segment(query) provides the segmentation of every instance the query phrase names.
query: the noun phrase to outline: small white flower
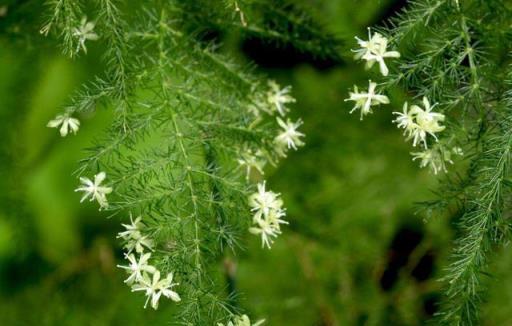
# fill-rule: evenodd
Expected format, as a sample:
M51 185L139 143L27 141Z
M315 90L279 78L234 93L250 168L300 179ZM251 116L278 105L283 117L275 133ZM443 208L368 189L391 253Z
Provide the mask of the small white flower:
M277 237L282 232L276 228L266 219L260 219L256 221L256 226L249 228L249 232L256 235L260 235L262 240L262 249L266 246L270 249L273 242L273 237Z
M117 265L117 267L127 270L127 272L131 273L130 275L124 282L131 285L136 282L143 280L143 272L152 273L156 273L156 268L148 264L148 260L151 258L151 253L147 253L145 254L141 254L138 261L133 254L127 255L126 258L129 262L128 266Z
M438 155L437 151L430 149L428 149L422 152L415 152L410 154L413 156L413 161L420 159L420 168L425 168L423 167L429 166L435 175L441 170L446 171L444 160Z
M443 156L443 153L433 149L428 149L422 152L410 153L413 157L413 161L420 159L420 168L423 168L429 166L434 174L436 174L440 171L448 172L447 171L445 162L452 164L454 162L450 159L450 155Z
M140 234L140 230L146 227L145 226L141 221L142 217L138 216L134 222L133 217L130 212L130 224L121 224L126 230L127 231L119 232L117 238L122 238L125 240L129 240L127 239L138 237L138 234Z
M134 222L132 215L130 215L131 224L121 224L127 231L120 232L117 237L122 239L126 241L124 248L128 251L129 255L134 249L138 253L142 253L145 248L152 250L154 244L152 240L148 236L142 235L142 231L146 228L145 224L141 220L141 216L137 217Z
M79 191L84 192L84 194L80 202L82 202L88 198L90 198L90 201L96 200L100 206L100 209L108 207L108 203L106 195L112 192L112 188L110 187L101 186L101 183L105 180L106 176L106 172L100 172L94 176L94 182L89 179L85 177L80 177L80 179L82 186L76 189L75 192Z
M272 244L274 240L271 238L275 238L282 233L280 226L282 224L288 224L288 222L280 218L285 216L285 212L282 210L270 210L269 214L260 218L254 218L253 222L255 225L248 229L250 233L261 236L262 244L262 249L266 246L270 249Z
M375 93L375 91L377 84L369 80L369 87L367 92L359 92L357 86L354 85L354 92L349 92L349 98L344 101L354 101L356 106L349 112L352 113L359 108L361 111L360 119L363 120L363 116L373 112L371 106L383 104L389 104L389 100L387 96Z
M408 138L412 137L412 134L414 130L418 128L418 126L414 121L415 117L413 112L408 110L408 104L406 101L403 106L403 112L394 112L392 113L398 115L398 117L392 122L397 123L397 128L403 128L404 130L404 135Z
M272 209L269 213L265 218L268 222L271 225L276 229L280 231L280 225L283 224L289 224L288 222L282 219L282 217L286 216L285 210L281 209L277 210Z
M438 124L444 121L445 117L442 113L431 112L435 105L431 107L427 98L423 97L424 110L416 106L411 107L411 111L412 110L416 112L416 121L420 129L421 129L433 136L437 140L435 133L443 131L445 127Z
M78 45L76 51L78 53L81 47L85 53L87 53L87 49L84 43L88 40L94 41L98 39L98 35L94 32L95 23L91 22L88 22L86 17L83 17L82 19L79 27L74 29L73 34L74 36L78 38Z
M61 114L63 115L58 115L52 120L48 122L47 127L52 128L58 128L60 125L60 135L63 137L67 136L67 135L70 131L74 134L76 134L79 129L80 125L80 121L76 118L72 118L69 114Z
M301 126L303 122L299 119L297 122L293 122L289 119L287 119L286 123L281 119L277 117L277 121L282 130L282 132L275 138L275 142L277 145L277 151L281 156L285 156L285 149L293 148L295 151L299 147L304 145L304 142L300 139L306 135L296 130Z
M268 85L270 89L267 93L267 102L274 107L281 116L284 116L288 111L285 105L289 103L293 103L297 101L290 95L291 90L291 86L288 86L282 89L280 87L275 81L268 81Z
M404 128L407 139L413 139L413 146L415 146L421 142L427 150L427 135L430 134L437 141L436 133L443 131L446 127L439 125L440 122L444 121L445 117L442 113L431 112L434 106L430 106L428 99L424 96L423 101L425 109L423 109L416 105L411 106L410 110L407 109L407 103L404 104L403 112L394 112L392 113L398 115L397 119L392 122L396 122L399 128Z
M283 117L289 110L285 105L289 103L295 103L296 101L290 94L291 90L291 86L288 86L281 89L279 85L274 81L270 80L268 83L268 90L264 93L258 91L256 86L252 88L251 102L248 107L248 110L255 116L259 118L262 112L272 115L277 111Z
M257 185L258 191L249 197L249 204L251 207L251 211L255 213L255 219L260 219L264 217L268 216L271 210L280 211L282 210L283 201L279 197L280 194L277 194L271 191L266 191L266 181Z
M372 37L370 28L368 28L368 41L362 40L356 36L355 38L357 42L361 49L351 50L355 52L354 59L357 60L363 59L367 54L375 53L378 51L378 47L384 38L380 33L375 33Z
M126 252L131 253L134 249L137 253L141 253L144 251L144 247L150 250L153 250L154 243L153 240L146 235L143 235L139 232L134 232L131 238L127 240L125 245L124 248L128 251Z
M413 147L421 141L424 145L425 149L427 148L427 144L426 139L428 133L437 141L437 137L435 133L445 130L445 127L438 124L443 121L444 121L445 117L443 114L439 113L431 112L433 106L431 107L428 99L424 96L423 101L425 108L424 110L419 107L415 105L411 106L411 111L415 116L415 120L417 127L413 130L412 134L413 142Z
M361 59L366 61L366 68L369 69L377 62L379 63L380 71L383 76L387 76L389 74L389 70L384 60L386 58L400 58L400 53L396 51L387 51L388 39L376 32L372 36L369 28L368 33L369 40L367 41L362 40L356 37L356 39L361 49L355 50L355 59Z
M144 291L147 298L144 307L145 309L150 299L152 308L156 310L158 308L159 300L162 295L178 303L181 299L179 295L171 289L175 286L180 284L176 283L173 283L173 274L169 273L166 278L160 280L160 271L156 270L153 274L152 278L150 279L149 275L146 274L140 282L132 287L132 291Z
M261 151L258 151L254 154L252 150L247 150L242 153L240 158L238 160L239 166L245 167L246 171L246 179L248 180L252 170L256 170L262 175L264 175L264 171L263 169L267 162L261 153Z
M427 149L422 152L415 152L410 154L413 156L413 161L420 159L420 168L429 167L434 174L436 174L440 171L447 172L446 163L454 164L451 158L452 153L456 155L463 155L462 150L458 147L454 147L451 151L447 149L441 145L438 145L431 149Z

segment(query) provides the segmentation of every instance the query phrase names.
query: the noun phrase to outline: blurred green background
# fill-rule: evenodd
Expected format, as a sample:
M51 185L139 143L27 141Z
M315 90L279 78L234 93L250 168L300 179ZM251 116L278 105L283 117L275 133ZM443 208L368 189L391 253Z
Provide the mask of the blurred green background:
M241 304L254 319L266 318L268 325L422 325L437 311L443 284L437 281L445 267L455 231L451 225L458 212L426 221L416 210L414 202L429 199L437 181L409 158L410 145L404 142L400 131L390 123L395 105L384 106L360 123L358 114L348 115L351 105L343 101L353 84L366 84L368 76L361 65L352 61L349 49L354 46L353 35L365 36L365 27L377 24L404 5L405 1L345 0L301 1L326 28L346 41L344 61L323 60L294 51L293 47L280 47L256 40L237 38L229 40L226 51L235 51L241 61L256 61L258 73L264 73L284 84L291 84L298 102L291 115L303 118L307 145L269 173L269 183L274 190L281 192L287 206L289 225L271 250L261 250L258 238L247 235L248 249L228 259L235 267L236 288ZM95 136L108 126L110 112L103 110L80 118L85 122L77 135L61 139L55 129L46 128L46 122L56 115L79 85L102 72L101 45L91 44L89 55L71 62L36 35L34 44L0 34L0 81L0 325L166 325L173 319L172 304L165 303L156 311L143 309L144 296L132 294L122 281L125 275L115 267L121 260L121 251L115 237L120 228L119 218L108 219L92 205L79 203L80 195L73 192L78 182L72 174ZM512 255L505 250L494 257L489 299L484 305L483 325L512 325ZM0 19L0 31L8 25L7 35L27 22L3 24L10 17L8 11ZM399 103L405 94L391 94L392 103ZM29 16L30 8L25 8L28 22L38 22L41 18Z

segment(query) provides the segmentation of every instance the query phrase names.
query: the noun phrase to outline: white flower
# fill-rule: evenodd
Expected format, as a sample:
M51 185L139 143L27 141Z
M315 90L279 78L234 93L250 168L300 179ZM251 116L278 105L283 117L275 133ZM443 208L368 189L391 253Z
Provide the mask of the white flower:
M397 119L392 122L397 123L398 128L404 128L407 139L413 139L413 146L415 146L419 143L422 142L426 150L427 148L427 135L429 134L437 140L436 133L443 131L446 127L439 125L440 122L444 121L445 117L442 113L431 112L434 106L430 106L428 99L424 96L423 101L425 109L423 109L416 105L411 106L409 111L407 107L407 103L404 104L403 112L392 112L398 115Z
M427 134L429 134L434 137L437 142L437 137L435 133L445 130L445 127L438 124L443 121L445 118L444 114L431 112L432 108L427 98L424 96L423 101L426 110L421 109L420 107L415 105L411 106L411 113L415 115L415 120L417 127L413 130L411 134L413 139L413 146L422 141L426 150L427 144L426 140Z
M258 91L257 86L252 88L251 102L248 107L248 110L257 117L260 117L262 111L272 116L277 111L283 117L289 110L285 105L289 103L295 103L296 101L290 94L291 90L291 86L288 86L281 89L279 85L274 81L270 80L268 83L268 90L264 93Z
M262 240L262 247L266 246L270 248L274 238L281 234L280 224L289 224L281 218L286 215L284 210L282 207L283 203L281 199L278 199L279 195L271 191L265 191L265 182L262 183L258 184L258 192L249 197L249 205L253 208L250 210L254 213L253 222L254 226L248 229L253 234L260 235Z
M414 121L414 114L410 111L409 110L407 102L405 102L403 108L403 112L394 112L392 113L398 115L398 116L393 122L397 123L397 127L399 128L403 128L405 129L404 133L408 138L409 137L414 129L418 127Z
M274 238L281 234L280 224L288 224L288 222L280 218L286 215L283 210L270 210L269 214L263 216L259 218L254 218L253 222L255 225L248 230L253 234L261 236L262 244L263 249L266 245L270 250Z
M142 230L146 227L141 220L141 216L137 217L134 221L131 215L130 216L131 224L121 224L127 230L119 233L118 234L117 238L123 238L126 242L124 247L128 252L129 255L135 248L136 253L141 253L144 251L144 247L149 248L147 249L152 250L154 244L152 240L147 236L142 235Z
M279 197L280 194L277 194L271 191L266 191L266 181L257 185L258 191L249 197L249 204L251 207L251 211L255 213L255 219L261 219L262 216L268 216L271 210L279 211L282 210L283 201Z
M76 189L75 192L81 191L85 193L84 194L80 202L82 202L90 197L90 201L96 200L100 206L100 209L108 207L108 203L106 195L112 192L112 188L110 187L100 186L104 179L105 180L106 176L105 172L100 172L94 176L94 182L89 179L84 177L80 177L80 179L82 186Z
M143 236L140 232L134 232L131 238L127 240L125 245L124 248L130 253L135 249L136 253L141 253L144 251L144 247L148 248L149 250L153 250L154 243L153 240L146 235Z
M288 222L280 218L286 216L285 210L281 209L278 210L270 210L269 214L265 217L269 224L273 226L276 229L280 231L280 225L283 224L289 224Z
M291 86L288 86L282 89L280 87L275 81L268 81L268 85L270 89L267 93L267 102L274 107L274 108L282 117L289 111L284 105L288 103L293 103L297 101L290 95L291 90Z
M275 138L275 142L277 145L277 151L281 156L285 156L285 149L288 148L288 149L292 148L297 151L297 147L304 146L304 142L300 139L306 135L296 130L301 126L303 122L299 119L297 122L293 122L289 119L287 119L286 123L281 119L277 117L277 121L282 130L282 132Z
M117 238L122 238L125 240L136 237L140 234L140 230L144 228L146 226L141 222L142 217L138 216L134 222L133 217L130 212L130 220L131 224L121 224L126 230L127 231L119 232Z
M262 325L265 321L266 320L261 320L253 324L251 324L251 322L248 316L247 315L244 315L240 316L236 316L233 321L229 321L227 325L228 326L258 326ZM224 326L224 324L220 323L218 323L217 326Z
M91 40L93 41L99 39L98 35L94 32L95 23L91 22L88 22L86 17L83 17L82 19L79 27L74 29L73 34L74 36L78 38L78 44L76 52L78 52L81 47L85 53L87 53L87 49L85 45L86 40Z
M451 154L459 155L463 155L462 151L459 147L455 147L450 151L441 145L438 145L431 149L427 149L422 152L415 152L410 154L413 156L413 161L420 159L420 168L429 167L434 174L436 174L440 171L447 172L446 163L454 164L454 163L451 159Z
M376 32L372 36L369 28L368 33L369 40L367 41L362 40L356 37L356 39L361 49L355 50L355 59L362 59L366 61L366 68L369 69L377 62L379 63L380 71L383 76L387 76L389 74L389 70L385 63L384 58L400 58L400 53L396 51L387 51L388 39Z
M417 160L417 159L421 160L420 163L420 168L425 168L423 167L429 166L435 175L441 170L446 171L445 163L441 156L435 151L431 149L428 149L422 152L415 152L410 154L413 156L413 161ZM454 163L451 160L450 163Z
M369 80L369 87L367 92L359 92L357 86L354 85L354 92L349 93L350 97L344 101L354 101L356 106L349 112L352 113L359 108L361 111L360 119L362 120L364 115L372 113L371 105L389 104L389 100L387 96L375 93L375 91L377 84Z
M437 140L435 133L439 132L444 130L446 127L439 125L439 122L443 122L445 118L444 114L439 113L431 112L435 105L431 107L427 98L423 96L423 103L425 108L424 110L416 106L411 107L411 111L412 110L416 112L416 121L420 129L421 129L433 136Z
M253 151L249 149L242 153L240 158L238 160L239 166L245 167L246 171L246 178L248 181L252 169L259 171L258 172L262 175L264 175L264 171L263 168L267 163L260 150L253 154Z
M403 128L404 130L404 134L407 138L411 137L414 130L418 128L418 126L414 121L415 117L413 112L408 110L408 104L406 101L403 106L403 112L394 112L392 113L398 115L397 119L393 120L393 122L397 123L397 127L399 128Z
M368 54L375 53L378 51L378 47L384 38L381 34L377 33L374 33L373 38L371 35L371 31L369 27L368 29L368 41L363 40L357 37L354 38L358 41L357 42L360 47L360 49L353 50L351 51L355 52L354 58L355 60L359 60L366 56Z
M63 137L67 136L67 134L71 131L74 135L79 130L80 122L78 119L70 117L70 115L68 114L61 114L63 115L58 115L52 120L48 122L47 127L52 128L58 128L60 125L60 135Z
M125 256L128 260L130 264L127 266L117 265L117 267L127 270L127 272L131 273L130 275L124 282L128 284L132 284L139 281L143 280L143 272L152 273L156 273L156 268L148 264L148 260L151 258L151 253L147 253L145 254L141 254L138 261L136 259L134 255L132 254Z
M155 310L158 308L159 300L162 295L178 303L181 299L179 295L171 289L179 283L173 283L173 274L169 273L166 278L160 280L160 271L156 270L153 274L152 278L150 279L149 275L146 274L140 282L140 284L136 284L132 287L132 291L144 291L147 298L145 303L144 308L146 308L149 301L151 300L151 305Z
M262 240L262 249L266 246L270 249L273 242L273 237L277 237L282 232L278 229L266 219L260 219L256 221L256 226L249 228L249 232L256 235L260 235Z

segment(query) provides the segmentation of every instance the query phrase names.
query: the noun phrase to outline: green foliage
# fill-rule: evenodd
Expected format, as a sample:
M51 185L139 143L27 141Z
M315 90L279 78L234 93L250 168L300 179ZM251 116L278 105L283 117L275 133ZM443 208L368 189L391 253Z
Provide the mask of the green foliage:
M237 313L237 308L230 305L230 293L225 293L219 274L210 267L223 256L226 247L235 252L251 223L251 215L247 200L255 187L245 183L244 169L239 169L237 159L247 152L256 153L273 165L285 154L274 138L279 134L279 126L263 115L274 110L269 96L280 90L218 52L216 43L204 44L198 41L196 26L206 19L214 19L218 28L230 29L233 8L207 4L158 1L149 6L142 4L132 8L137 14L121 9L122 2L102 0L95 4L99 13L92 24L83 19L82 4L64 1L49 2L53 13L43 29L45 35L56 29L63 41L64 53L73 56L86 51L86 43L101 38L106 44L104 77L99 77L76 95L66 109L67 117L96 110L102 102L115 109L115 115L106 135L97 139L97 146L90 148L78 171L80 176L107 172L108 183L114 190L108 209L115 214L142 216L146 227L144 236L151 239L153 249L151 262L162 274L175 273L183 299L177 319L186 324L214 324ZM301 43L301 35L293 32L294 37ZM305 26L308 21L296 21Z
M391 48L399 50L402 58L388 64L392 73L386 78L372 76L389 94L393 109L380 108L362 125L338 109L354 81L367 78L353 63L342 65L341 54L349 54L334 33L346 36L348 47L355 47L352 37L385 8L387 2L317 1L314 8L302 1L226 0L128 2L108 0L85 1L51 0L42 5L39 1L9 1L7 15L0 18L1 41L7 50L0 54L0 111L3 122L0 167L0 205L0 258L1 288L0 324L176 324L211 325L227 321L247 308L254 320L265 317L270 325L357 325L421 325L430 317L421 309L427 297L446 293L435 323L465 325L511 323L505 292L497 283L510 287L509 267L510 255L502 246L510 241L509 203L511 126L509 68L511 9L506 1L411 0L403 11L376 29L389 38ZM294 110L304 118L308 146L278 166L281 156L273 141L279 128L267 113L253 114L272 90L258 66L245 63L237 43L253 38L261 40L263 45L278 48L292 48L314 58L327 59L338 64L333 70L320 72L303 65L289 71L271 71L274 78L291 82L298 102ZM440 178L434 199L420 203L420 214L412 215L410 203L424 199L434 179L409 161L409 147L389 121L403 98L413 103L425 96L437 104L436 111L446 115L446 129L427 145L442 150L462 146L464 153ZM158 312L142 310L143 296L130 293L116 264L124 264L119 243L114 238L130 215L143 217L146 234L155 241L151 262L164 273L174 272L182 302L161 305ZM248 237L252 218L247 199L262 176L254 169L248 179L236 160L249 151L260 150L271 166L264 171L270 185L282 191L290 223L271 251L261 251L259 241ZM106 184L113 188L106 214L78 204L78 197L70 192L76 184L69 176L74 169L76 176L90 176L106 170ZM405 225L425 234L398 272L396 284L389 291L381 284L395 254L393 235ZM42 126L58 111L80 118L82 125L78 137L57 142ZM435 255L434 276L443 279L441 287L434 279L418 280L413 274L424 257ZM85 15L99 38L82 40L76 35ZM453 255L448 259L452 233L449 222L456 226ZM65 62L49 49L53 46L75 61ZM72 88L78 89L63 106L63 100ZM498 282L488 280L487 274L497 275ZM317 18L331 18L326 26Z
M447 282L446 303L440 315L440 321L450 325L471 325L477 323L482 291L482 275L486 272L488 257L494 245L509 241L509 224L504 217L508 193L507 180L509 176L510 144L510 105L507 92L510 86L506 81L509 68L510 36L507 27L511 22L509 5L501 1L455 1L418 1L410 4L408 9L392 20L389 28L383 30L401 50L402 57L392 76L385 82L387 86L399 85L418 96L424 96L440 104L438 109L447 115L447 128L438 142L444 146L462 145L469 163L463 177L450 172L438 191L439 200L425 203L428 212L436 208L448 208L457 203L465 211L458 222L460 235L456 243L453 261L443 279Z

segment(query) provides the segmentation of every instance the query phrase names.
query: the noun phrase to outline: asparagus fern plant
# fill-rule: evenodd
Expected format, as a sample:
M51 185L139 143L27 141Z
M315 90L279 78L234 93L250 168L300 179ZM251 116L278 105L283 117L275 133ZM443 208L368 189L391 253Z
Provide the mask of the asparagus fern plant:
M179 313L175 320L187 324L202 325L220 323L251 324L225 292L214 263L228 250L237 251L246 233L260 235L263 247L270 247L286 222L282 199L263 181L265 165L275 165L290 150L302 146L304 136L298 129L302 122L297 117L291 118L289 107L294 101L289 87L282 87L238 63L230 54L221 52L216 38L206 35L211 31L225 33L233 30L279 43L293 43L296 48L324 57L339 57L337 39L323 32L305 12L290 3L258 0L132 2L108 0L82 1L48 0L48 18L40 33L58 39L64 54L72 57L83 56L94 43L104 44L105 71L75 94L64 111L47 125L59 128L62 136L77 132L89 112L105 107L114 109L115 117L108 129L88 151L77 172L82 184L77 190L84 193L83 198L97 201L99 207L124 218L119 237L124 247L127 262L119 267L129 272L126 281L132 290L147 295L146 304L156 309L164 296L176 302ZM419 0L409 2L403 11L384 25L368 29L368 39L357 38L356 60L363 61L373 75L367 86L355 87L347 100L353 101L363 120L377 106L394 106L402 109L388 114L414 148L411 154L421 167L427 167L440 178L439 198L421 204L427 213L456 208L461 211L452 262L445 272L446 292L445 301L436 321L447 325L470 325L478 323L478 309L483 298L486 268L493 249L508 242L511 236L508 214L511 132L510 53L512 8L508 2L500 0ZM399 103L385 94L397 89L403 90L408 101Z
M44 36L54 36L59 40L64 54L72 58L86 55L89 47L101 42L107 48L104 53L105 71L75 94L61 114L48 123L48 127L59 128L61 136L78 132L81 123L88 123L81 118L102 107L112 108L115 114L108 130L96 139L96 145L88 150L77 171L81 184L76 190L83 193L82 200L96 201L100 208L125 219L118 236L123 245L126 263L118 266L127 271L126 284L135 292L142 292L146 297L146 305L156 309L164 297L176 302L178 314L173 321L189 325L210 325L226 322L249 326L249 319L232 304L232 293L226 293L216 262L229 250L235 252L241 247L242 238L251 233L261 237L262 247L270 248L285 222L286 211L278 194L271 191L263 178L266 165L276 165L288 152L303 145L304 134L298 130L303 121L291 117L289 106L294 102L290 87L282 87L238 63L228 54L221 54L217 40L205 41L205 30L228 31L233 29L253 35L264 35L277 43L295 43L299 49L327 56L335 55L334 46L315 24L297 8L285 3L271 7L267 1L165 1L137 2L107 0L85 1L51 0L47 2L49 16L40 31Z
M403 112L395 112L397 126L404 129L405 140L412 140L413 147L420 148L411 153L414 160L419 159L419 167L429 167L434 174L445 173L441 180L437 199L422 203L425 212L430 213L455 208L462 212L457 224L458 232L451 264L447 268L442 281L446 283L445 300L435 322L448 325L473 325L478 323L478 311L483 298L486 270L493 248L510 242L510 222L508 217L511 135L510 51L511 37L509 31L512 15L510 3L503 1L422 0L409 2L405 9L386 24L369 31L369 41L358 39L359 46L355 58L365 61L367 69L379 64L382 77L376 77L381 84L371 82L368 91L359 92L357 87L347 100L355 101L354 111L360 109L361 118L372 111L372 107L391 102L383 93L390 89L401 88L414 104L403 103ZM391 70L386 66L392 59ZM396 51L389 51L387 47L393 47Z

